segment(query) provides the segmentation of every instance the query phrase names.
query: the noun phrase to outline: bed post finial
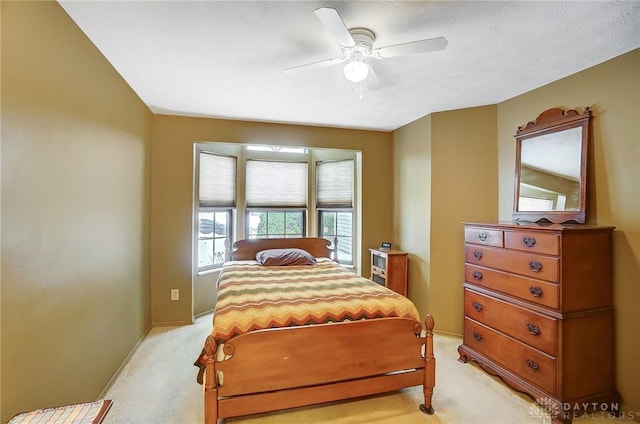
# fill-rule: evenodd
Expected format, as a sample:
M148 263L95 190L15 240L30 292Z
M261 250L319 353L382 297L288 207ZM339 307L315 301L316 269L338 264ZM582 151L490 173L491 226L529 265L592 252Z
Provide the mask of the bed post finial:
M425 357L424 382L423 386L424 400L425 403L420 405L419 409L424 413L430 415L435 412L432 403L432 398L435 385L435 368L436 362L433 349L433 330L435 322L433 317L431 314L427 314L425 320Z

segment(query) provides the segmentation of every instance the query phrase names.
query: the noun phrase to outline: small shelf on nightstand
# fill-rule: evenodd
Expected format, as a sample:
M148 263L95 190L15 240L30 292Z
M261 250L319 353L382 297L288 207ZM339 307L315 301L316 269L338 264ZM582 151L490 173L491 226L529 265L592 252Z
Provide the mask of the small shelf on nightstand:
M402 251L390 249L384 249L380 248L376 249L370 248L371 262L371 272L370 279L375 282L384 286L404 296L408 296L408 254Z

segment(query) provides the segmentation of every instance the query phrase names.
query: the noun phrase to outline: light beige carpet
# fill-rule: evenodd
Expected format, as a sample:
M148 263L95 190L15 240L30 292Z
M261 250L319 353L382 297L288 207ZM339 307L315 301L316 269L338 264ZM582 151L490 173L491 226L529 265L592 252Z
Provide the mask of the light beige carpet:
M347 424L393 424L397 423L420 424L454 423L467 424L535 424L549 423L551 419L542 416L529 398L512 390L496 378L489 375L471 363L463 364L458 362L457 346L462 342L457 338L437 334L434 338L437 363L436 382L433 404L436 411L434 415L425 415L417 409L422 400L422 394L419 387L390 394L305 408L227 420L227 423L246 424L313 424L324 423ZM202 386L196 383L197 368L192 365L211 329L211 314L196 320L194 325L178 327L160 327L152 329L104 397L113 400L113 405L103 424L203 424ZM612 419L598 414L573 420L577 423L602 424L638 424L630 419Z

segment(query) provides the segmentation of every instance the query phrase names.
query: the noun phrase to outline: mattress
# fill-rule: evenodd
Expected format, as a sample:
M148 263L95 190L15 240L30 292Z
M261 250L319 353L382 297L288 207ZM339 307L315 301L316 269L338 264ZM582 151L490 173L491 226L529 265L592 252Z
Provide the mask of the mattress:
M218 291L214 314L212 335L217 344L222 344L239 335L263 329L352 321L390 317L412 318L419 322L419 315L415 306L410 300L403 296L356 274L332 260L319 257L315 265L274 266L263 266L255 261L232 261L225 264L218 279Z

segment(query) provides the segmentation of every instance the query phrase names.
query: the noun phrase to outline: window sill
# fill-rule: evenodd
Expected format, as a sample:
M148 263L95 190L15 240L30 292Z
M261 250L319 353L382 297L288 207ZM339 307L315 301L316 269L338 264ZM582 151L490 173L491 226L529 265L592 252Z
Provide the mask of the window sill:
M211 274L220 272L222 268L213 268L215 269L211 269L200 271L198 271L197 274L199 276L203 276Z

